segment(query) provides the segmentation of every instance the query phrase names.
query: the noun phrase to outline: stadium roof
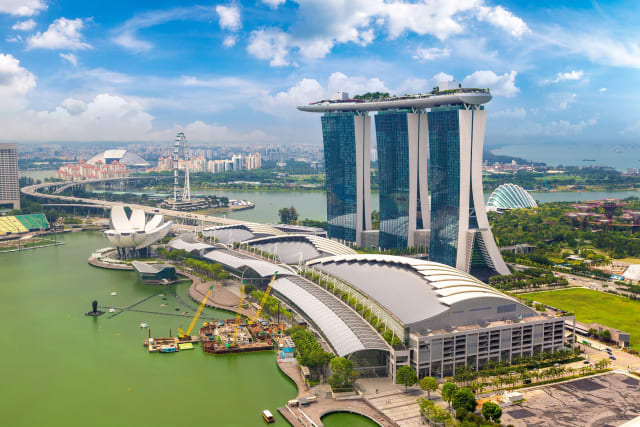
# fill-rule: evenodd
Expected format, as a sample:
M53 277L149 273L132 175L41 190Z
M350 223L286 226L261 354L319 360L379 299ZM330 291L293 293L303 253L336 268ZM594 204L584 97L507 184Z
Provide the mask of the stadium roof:
M298 276L292 276L276 280L273 285L273 289L300 309L303 313L321 332L339 356L344 356L362 350L389 350L387 345L372 327L349 307L327 291Z
M354 250L336 241L314 235L304 234L287 234L289 235L272 236L249 240L244 243L276 255L280 261L291 264L295 264L301 261L305 262L311 259L335 255L340 255L357 254Z
M309 261L307 265L326 272L350 285L379 304L405 324L409 325L436 317L449 311L456 304L489 297L512 303L516 301L494 289L468 274L447 265L411 258L396 256L359 254L336 256Z
M145 160L138 155L125 149L113 149L111 150L107 150L92 157L86 162L89 164L94 165L101 161L104 164L110 163L116 161L121 164L131 167L148 167L151 165Z

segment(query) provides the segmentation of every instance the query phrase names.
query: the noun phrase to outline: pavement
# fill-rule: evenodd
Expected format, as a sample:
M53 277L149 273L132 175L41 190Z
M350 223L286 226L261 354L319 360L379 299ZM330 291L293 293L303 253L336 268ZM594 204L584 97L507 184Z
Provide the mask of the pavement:
M640 379L631 376L620 372L613 372L597 376L584 378L556 385L540 387L530 390L521 390L524 399L523 403L504 408L501 423L505 425L511 424L517 427L524 426L551 426L555 427L564 426L588 427L617 426L640 416Z

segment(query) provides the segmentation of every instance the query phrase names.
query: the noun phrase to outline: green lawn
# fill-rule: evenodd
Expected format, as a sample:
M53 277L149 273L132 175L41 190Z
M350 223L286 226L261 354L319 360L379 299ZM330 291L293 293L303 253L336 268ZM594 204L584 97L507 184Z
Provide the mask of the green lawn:
M587 289L569 289L517 295L522 297L529 298L565 310L575 313L577 320L585 323L596 322L622 330L630 333L631 345L635 348L640 347L640 302L609 294Z

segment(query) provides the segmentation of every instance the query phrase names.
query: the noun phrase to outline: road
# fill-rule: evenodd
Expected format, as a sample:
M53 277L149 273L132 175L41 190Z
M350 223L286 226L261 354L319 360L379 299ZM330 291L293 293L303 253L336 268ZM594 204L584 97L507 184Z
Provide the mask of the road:
M64 196L59 194L47 193L41 193L38 190L60 186L69 186L70 182L58 182L54 183L44 183L21 188L21 192L26 195L38 198L52 200L59 200L70 203L80 203L100 208L105 208L110 209L111 207L125 204L133 209L141 209L148 214L159 214L168 217L195 220L202 223L210 223L224 225L255 224L249 222L208 215L178 211L136 204L75 197L71 196ZM83 184L101 182L105 180L91 180L72 184Z

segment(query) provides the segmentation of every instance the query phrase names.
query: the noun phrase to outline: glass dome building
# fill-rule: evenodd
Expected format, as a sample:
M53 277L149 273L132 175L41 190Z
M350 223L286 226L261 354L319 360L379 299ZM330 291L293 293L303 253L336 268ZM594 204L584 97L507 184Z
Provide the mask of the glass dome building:
M536 208L537 204L531 195L523 188L514 184L509 183L507 184L502 184L492 192L487 203L488 210L504 210L526 208Z

